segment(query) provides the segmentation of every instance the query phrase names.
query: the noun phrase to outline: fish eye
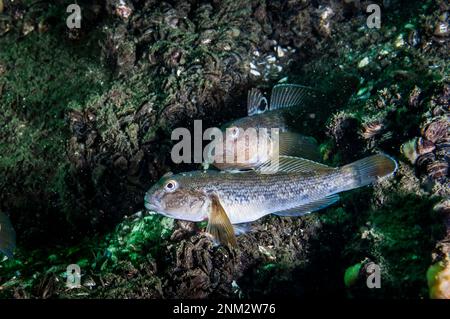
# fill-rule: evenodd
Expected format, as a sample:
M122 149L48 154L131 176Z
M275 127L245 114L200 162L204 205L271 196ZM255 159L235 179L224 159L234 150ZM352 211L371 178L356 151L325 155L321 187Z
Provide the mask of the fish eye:
M165 184L164 189L168 192L172 192L176 190L178 186L178 184L175 180L171 180L169 181Z

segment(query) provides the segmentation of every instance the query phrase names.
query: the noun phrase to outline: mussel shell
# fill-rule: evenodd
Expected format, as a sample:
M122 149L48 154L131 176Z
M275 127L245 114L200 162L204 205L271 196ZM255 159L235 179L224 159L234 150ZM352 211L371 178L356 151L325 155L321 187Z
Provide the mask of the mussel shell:
M449 137L446 141L439 143L436 146L436 152L435 152L437 157L447 161L448 162L450 162L450 139Z
M435 161L436 157L433 153L427 153L418 157L415 163L419 171L424 172L428 171L427 170L428 165L433 163Z
M444 118L445 119L440 119L432 122L428 124L425 128L423 132L423 136L428 140L434 143L435 143L449 136L450 136L450 125L448 119Z
M417 152L420 156L421 155L431 152L435 149L435 144L432 142L428 140L421 137L417 140L416 144Z
M435 161L427 165L427 174L432 178L436 180L447 176L448 174L449 163L446 161Z

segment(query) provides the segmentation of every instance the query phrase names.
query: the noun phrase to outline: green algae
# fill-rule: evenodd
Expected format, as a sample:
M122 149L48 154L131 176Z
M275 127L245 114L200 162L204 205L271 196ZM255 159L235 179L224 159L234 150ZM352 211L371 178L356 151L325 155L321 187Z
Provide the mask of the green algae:
M154 214L152 215L131 217L116 226L115 230L105 236L87 239L75 246L61 247L54 247L50 255L41 250L33 250L33 251L18 249L14 259L0 261L0 276L3 288L0 292L1 297L12 297L6 288L13 288L27 294L32 294L34 287L42 284L43 276L54 275L59 289L64 289L67 275L66 268L71 264L77 264L82 270L82 284L88 284L87 278L97 278L122 272L149 262L155 262L162 252L173 230L174 220Z
M117 227L113 234L107 237L108 245L106 249L106 253L109 259L113 264L118 262L119 260L129 258L131 262L137 264L146 258L150 258L156 255L162 243L171 235L174 224L174 220L169 218L163 217L156 215L144 216L136 222L131 223L123 223ZM149 256L142 255L143 250L149 252Z
M358 263L354 265L347 268L344 275L344 283L346 287L349 287L353 285L358 279L361 270L362 264L360 263Z

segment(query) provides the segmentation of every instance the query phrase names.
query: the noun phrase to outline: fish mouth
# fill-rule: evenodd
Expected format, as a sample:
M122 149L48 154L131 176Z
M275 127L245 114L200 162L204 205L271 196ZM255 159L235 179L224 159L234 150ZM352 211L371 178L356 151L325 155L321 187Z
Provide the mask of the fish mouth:
M149 202L145 202L144 204L145 208L149 211L156 212L156 213L166 217L172 218L173 217L166 213L165 213L161 207L156 205Z
M161 210L159 206L156 205L146 201L144 204L145 208L148 210L158 212Z
M153 194L149 194L147 193L144 197L144 205L147 210L158 212L161 211L161 207L158 203L154 195Z

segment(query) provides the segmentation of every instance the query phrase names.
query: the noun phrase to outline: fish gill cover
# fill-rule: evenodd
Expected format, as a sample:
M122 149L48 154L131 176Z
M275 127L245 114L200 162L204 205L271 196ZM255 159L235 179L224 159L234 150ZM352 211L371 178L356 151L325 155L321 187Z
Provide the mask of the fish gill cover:
M82 9L81 28L68 28L66 10L72 1L57 0L46 2L0 0L0 213L8 215L16 231L17 246L12 259L0 255L0 296L4 298L189 298L286 296L291 297L342 296L348 298L448 298L449 244L449 102L450 98L448 8L447 1L372 1L381 8L381 28L367 28L367 1L145 1L117 0L76 2ZM174 165L170 159L171 131L177 127L192 127L193 119L202 119L205 127L216 126L246 115L246 93L255 86L266 92L286 76L289 82L312 86L323 93L302 121L301 132L318 140L324 164L342 166L376 152L388 153L397 159L400 166L394 178L382 180L375 185L343 194L339 204L303 217L267 217L255 223L254 230L238 237L237 248L215 245L203 231L206 227L153 214L144 210L144 192L169 170L177 172L196 169L195 165ZM81 268L81 286L67 290L67 265L76 264ZM381 270L381 288L369 289L366 283L374 264Z

